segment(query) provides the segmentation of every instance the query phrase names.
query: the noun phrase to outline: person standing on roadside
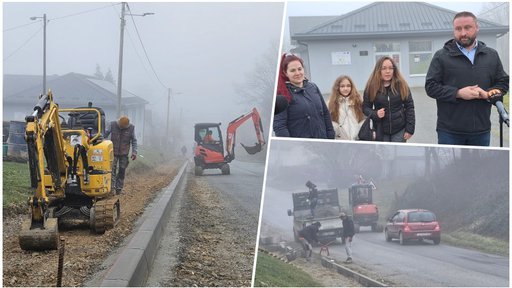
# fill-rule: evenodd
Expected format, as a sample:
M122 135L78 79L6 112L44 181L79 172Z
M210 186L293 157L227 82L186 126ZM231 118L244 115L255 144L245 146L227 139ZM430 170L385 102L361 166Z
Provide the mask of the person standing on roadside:
M339 217L342 221L343 225L343 229L342 242L345 246L345 250L347 255L347 260L346 258L345 263L352 263L352 249L351 245L352 243L353 237L355 234L354 224L352 219L351 219L343 212L342 212Z
M317 236L320 226L321 228L321 224L320 222L317 222L305 227L297 233L302 244L305 254L306 261L310 261L310 259L312 255L312 244L320 243L319 242Z
M504 70L499 55L496 51L477 39L479 28L476 16L470 12L460 12L455 15L453 20L454 38L446 42L443 48L437 51L432 59L426 78L425 89L428 96L435 99L437 103L437 124L438 144L489 146L491 125L490 117L492 105L502 98L492 96L499 94L505 95L508 91L509 83L509 77Z
M110 135L111 140L114 148L114 161L112 169L112 189L117 194L124 194L123 191L125 173L129 163L128 156L130 149L130 145L132 151L131 156L131 160L135 160L137 157L137 142L134 130L135 129L134 125L130 124L128 116L122 116L116 121L112 121L105 131L105 139Z

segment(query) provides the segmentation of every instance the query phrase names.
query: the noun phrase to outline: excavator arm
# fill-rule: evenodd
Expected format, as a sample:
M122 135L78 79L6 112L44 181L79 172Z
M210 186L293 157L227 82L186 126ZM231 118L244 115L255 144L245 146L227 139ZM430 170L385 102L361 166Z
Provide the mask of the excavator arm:
M258 141L254 146L248 146L241 143L245 150L250 154L256 154L262 150L262 146L266 143L264 138L263 133L262 125L260 116L256 108L253 108L250 112L237 118L229 123L227 130L226 150L227 154L226 153L225 159L228 163L235 159L235 155L234 150L236 138L236 130L244 123L248 120L252 119Z
M42 221L43 217L42 213L49 202L48 197L48 192L64 195L64 186L66 179L66 158L64 144L58 113L58 106L53 101L51 92L47 95L43 95L35 107L32 115L26 117L26 139L28 147L29 166L31 181L31 187L35 189L29 203L32 208L32 214L33 220L37 222ZM45 176L45 170L49 171L53 183L47 183L49 178ZM45 158L47 163L45 169Z
M32 114L26 117L26 127L25 136L27 144L31 185L34 191L28 201L31 217L23 222L19 237L19 242L22 249L27 250L35 250L56 249L58 244L58 226L56 218L49 218L47 213L52 197L64 197L64 189L67 169L64 142L61 136L61 128L58 113L58 106L53 101L52 93L50 92L46 95L42 95Z

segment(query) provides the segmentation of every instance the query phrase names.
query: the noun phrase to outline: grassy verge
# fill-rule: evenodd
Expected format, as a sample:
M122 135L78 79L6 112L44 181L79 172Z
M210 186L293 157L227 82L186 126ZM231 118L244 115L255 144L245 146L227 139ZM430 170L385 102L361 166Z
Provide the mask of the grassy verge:
M8 162L3 161L3 208L13 205L18 205L26 203L27 199L30 194L31 189L30 186L30 177L28 163Z
M458 230L453 232L447 233L442 234L442 241L447 243L453 246L475 249L482 252L504 256L509 256L509 246L508 242L496 239Z
M254 286L257 287L322 287L323 285L319 282L315 281L312 277L301 270L291 265L287 264L264 253L258 253L256 271Z
M9 162L3 161L3 208L15 205L25 204L30 193L30 175L29 168L27 163ZM171 161L171 156L163 154L158 151L141 147L139 153L140 156L135 161L131 161L128 167L128 171L132 170L137 171L145 171L167 161Z

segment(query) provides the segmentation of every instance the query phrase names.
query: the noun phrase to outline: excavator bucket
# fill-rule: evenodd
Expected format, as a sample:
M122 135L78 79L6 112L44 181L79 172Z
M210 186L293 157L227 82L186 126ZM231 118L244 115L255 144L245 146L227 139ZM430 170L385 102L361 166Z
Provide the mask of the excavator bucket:
M32 221L30 218L23 220L21 230L19 236L19 241L20 247L24 250L33 250L37 251L48 250L56 250L58 247L58 225L57 218L49 218L45 221L44 228L35 228L31 227Z
M255 143L255 146L247 146L242 143L241 142L242 147L246 150L248 154L252 155L257 153L261 151L262 151L262 145L259 143Z

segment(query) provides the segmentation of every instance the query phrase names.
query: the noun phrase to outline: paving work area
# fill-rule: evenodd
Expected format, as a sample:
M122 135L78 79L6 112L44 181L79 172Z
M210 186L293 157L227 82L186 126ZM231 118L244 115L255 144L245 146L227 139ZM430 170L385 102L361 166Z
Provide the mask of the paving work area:
M103 261L116 247L120 247L126 238L133 230L136 220L159 191L170 183L178 171L180 160L174 160L164 165L143 171L139 171L135 174L128 173L125 184L125 195L121 195L121 220L115 228L107 231L102 235L91 234L88 225L84 227L77 227L68 231L61 231L60 235L65 237L66 244L64 260L62 286L86 286L87 280L91 278L100 270L107 268L102 266ZM26 287L43 286L55 286L57 278L58 250L37 252L21 250L18 243L18 233L21 222L26 217L26 208L12 211L4 211L3 226L3 286L22 286Z

